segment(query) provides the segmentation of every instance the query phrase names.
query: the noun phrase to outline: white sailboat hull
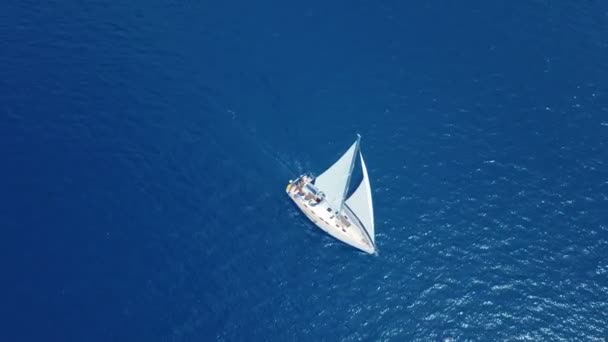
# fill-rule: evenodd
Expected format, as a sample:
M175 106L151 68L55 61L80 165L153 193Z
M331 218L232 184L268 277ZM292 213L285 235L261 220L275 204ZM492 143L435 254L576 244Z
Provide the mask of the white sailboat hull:
M340 214L332 207L326 199L318 203L310 199L306 199L307 195L312 194L308 188L304 186L298 189L290 183L285 191L303 213L318 227L335 238L351 246L370 254L375 254L377 251L374 243L365 230L361 223L347 206L344 206ZM310 184L309 187L314 187L309 181L305 184Z

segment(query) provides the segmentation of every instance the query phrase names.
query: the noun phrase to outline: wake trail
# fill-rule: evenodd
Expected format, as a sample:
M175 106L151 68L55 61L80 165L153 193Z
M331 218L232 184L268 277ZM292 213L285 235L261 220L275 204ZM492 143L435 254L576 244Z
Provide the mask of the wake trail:
M274 164L278 166L288 177L293 177L302 172L300 172L291 166L275 151L256 134L254 129L249 128L241 121L233 110L227 108L226 112L231 116L230 121L230 125L234 127L235 131L238 131L240 136L247 140L248 145L257 150L267 157L267 158L272 160Z

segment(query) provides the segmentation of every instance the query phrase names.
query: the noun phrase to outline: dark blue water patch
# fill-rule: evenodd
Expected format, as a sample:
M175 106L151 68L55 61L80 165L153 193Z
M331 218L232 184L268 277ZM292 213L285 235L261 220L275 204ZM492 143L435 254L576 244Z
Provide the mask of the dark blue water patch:
M5 195L0 206L0 225L5 233L1 250L6 279L1 289L7 299L2 316L5 340L238 340L600 340L605 338L608 265L602 253L608 243L606 144L608 132L606 5L596 1L580 4L535 2L527 4L412 4L367 1L290 5L269 2L212 4L182 2L142 3L7 3L0 6L0 187ZM374 191L379 256L369 257L329 237L305 219L283 193L287 181L303 172L321 173L353 140L357 132L363 135L362 146Z

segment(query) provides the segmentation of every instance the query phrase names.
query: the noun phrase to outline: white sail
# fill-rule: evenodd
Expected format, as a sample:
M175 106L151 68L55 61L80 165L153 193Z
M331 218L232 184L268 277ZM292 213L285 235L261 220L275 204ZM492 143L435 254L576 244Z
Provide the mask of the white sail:
M374 241L374 226L373 207L371 193L371 189L366 166L361 153L360 155L361 165L362 167L363 179L360 184L350 197L346 200L346 204L350 209L358 218L364 226L372 241Z
M329 202L330 206L336 210L341 210L352 171L357 150L358 150L359 138L345 153L329 168L320 175L316 177L315 184L316 187L325 194L325 198Z

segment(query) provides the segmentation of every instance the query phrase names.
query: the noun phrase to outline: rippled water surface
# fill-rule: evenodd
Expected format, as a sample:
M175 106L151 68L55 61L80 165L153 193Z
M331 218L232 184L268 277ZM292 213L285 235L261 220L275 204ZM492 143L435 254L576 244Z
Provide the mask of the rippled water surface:
M2 341L607 341L608 333L608 7L605 2L531 1L498 5L486 2L410 3L398 1L283 2L97 1L12 1L0 3L0 218L3 264ZM359 131L374 193L378 256L368 256L334 240L309 223L283 193L287 181L302 172L322 172L353 140Z

